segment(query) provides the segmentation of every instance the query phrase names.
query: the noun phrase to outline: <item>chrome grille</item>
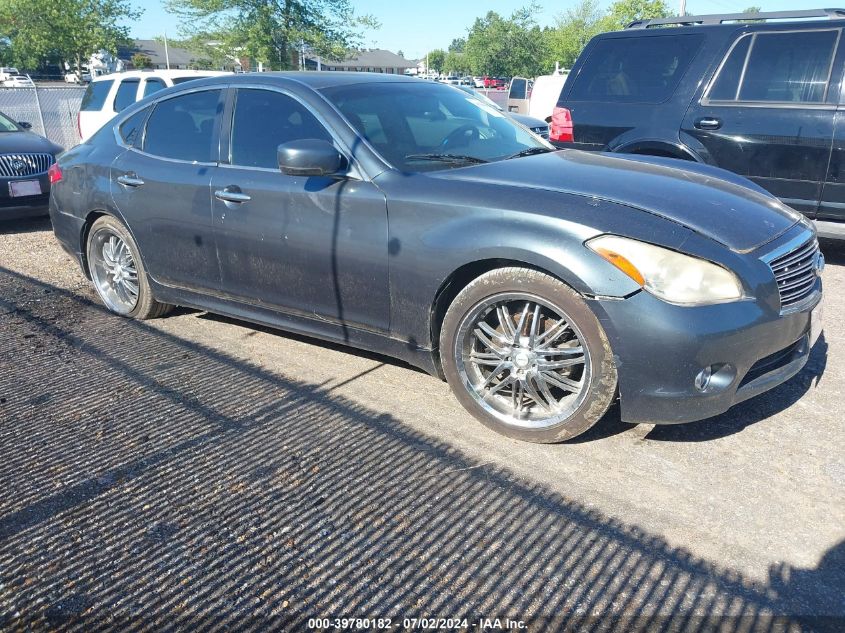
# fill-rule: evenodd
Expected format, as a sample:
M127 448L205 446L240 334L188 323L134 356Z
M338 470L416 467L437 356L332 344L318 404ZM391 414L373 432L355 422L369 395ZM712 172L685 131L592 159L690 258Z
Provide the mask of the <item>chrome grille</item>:
M43 174L47 171L54 161L53 155L46 153L28 153L10 154L0 154L0 177L11 178L30 176Z
M771 260L769 264L777 281L781 302L781 309L786 309L806 299L813 291L816 284L819 253L819 245L817 239L813 238L796 248Z

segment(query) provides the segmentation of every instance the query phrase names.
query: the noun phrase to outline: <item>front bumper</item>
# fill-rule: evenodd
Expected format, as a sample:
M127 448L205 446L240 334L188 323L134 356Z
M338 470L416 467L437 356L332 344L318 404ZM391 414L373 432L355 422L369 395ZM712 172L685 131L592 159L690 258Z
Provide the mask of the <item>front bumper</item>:
M48 205L50 186L49 178L45 173L40 175L17 178L0 178L0 221L8 219L18 219L44 216L48 215ZM14 180L38 180L43 193L35 196L11 197L9 183Z
M644 291L622 300L593 299L588 302L607 333L617 366L622 420L635 423L683 423L719 415L733 406L781 384L800 372L808 360L812 345L819 334L822 287L821 279L817 276L811 292L798 304L781 311L777 285L765 253L749 254L744 264L755 278L756 299L707 306L685 307L669 304ZM796 237L802 242L809 233L802 225L797 226L768 247L769 251L789 246ZM712 380L702 380L703 370L712 369Z

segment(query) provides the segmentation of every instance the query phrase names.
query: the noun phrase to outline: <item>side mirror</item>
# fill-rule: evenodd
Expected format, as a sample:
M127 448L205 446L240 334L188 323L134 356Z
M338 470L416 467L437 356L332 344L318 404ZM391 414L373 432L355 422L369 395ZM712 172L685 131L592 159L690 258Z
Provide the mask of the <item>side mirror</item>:
M32 127L31 123L25 121L21 121L17 123L22 129L28 130L32 128Z
M289 142L278 146L277 153L279 168L286 175L307 177L312 176L333 176L343 167L344 159L340 152L328 141L316 139L302 139Z

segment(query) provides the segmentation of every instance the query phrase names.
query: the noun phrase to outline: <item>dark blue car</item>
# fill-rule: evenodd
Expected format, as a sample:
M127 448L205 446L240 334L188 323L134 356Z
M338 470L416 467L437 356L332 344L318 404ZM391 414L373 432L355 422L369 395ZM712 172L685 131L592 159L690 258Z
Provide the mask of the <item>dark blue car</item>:
M749 181L716 168L666 159L558 151L496 110L452 88L409 78L354 73L325 72L228 76L188 83L159 93L127 109L85 143L63 154L52 171L51 214L56 235L89 276L106 306L119 315L143 319L165 315L173 305L190 306L388 354L446 378L462 404L487 425L508 436L551 443L579 435L598 421L618 394L624 421L668 423L705 419L785 381L801 369L818 334L822 260L813 228L797 213Z

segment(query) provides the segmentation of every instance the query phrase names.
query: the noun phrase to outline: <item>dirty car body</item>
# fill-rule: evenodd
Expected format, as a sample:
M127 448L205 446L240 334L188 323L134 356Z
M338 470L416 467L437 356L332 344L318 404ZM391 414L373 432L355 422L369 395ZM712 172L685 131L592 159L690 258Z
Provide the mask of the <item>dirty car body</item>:
M56 237L91 277L90 232L100 217L112 216L135 244L151 294L160 303L190 306L394 356L434 374L446 374L456 392L464 381L472 413L473 401L519 438L549 441L552 435L532 434L568 394L564 385L549 398L535 392L556 359L586 348L594 360L602 355L591 337L594 328L611 353L606 362L557 383L589 382L587 374L606 371L621 399L621 419L633 422L678 423L707 418L789 379L801 369L818 334L822 260L813 228L797 213L749 181L719 169L658 158L555 151L538 139L524 139L487 109L462 111L452 88L406 78L340 73L299 73L218 77L172 88L132 106L87 142L62 155L50 207ZM539 274L552 291L528 290L524 316L510 318L491 334L490 349L480 351L459 337L471 316L449 314L474 282L498 270L506 270L514 282L499 294L521 301L520 278ZM694 284L635 261L641 251L691 262L690 275L711 274L736 286L735 297L673 300L674 284ZM179 141L187 148L203 135L211 139L208 156L164 156L163 132L155 113L168 108L198 134ZM278 165L258 157L242 139L266 135L272 148L306 118L313 123L309 138L278 147ZM569 347L530 346L551 315L568 315L573 324ZM336 173L296 175L297 160L318 156L317 146L338 152ZM280 128L274 121L273 103L283 98L300 109ZM462 369L462 360L493 358L497 368L473 374ZM480 305L510 314L492 286ZM498 395L481 391L476 381L499 385ZM195 111L180 113L178 103L197 103ZM436 140L420 141L420 136L439 130ZM432 150L419 159L419 145ZM514 404L509 414L502 393Z

